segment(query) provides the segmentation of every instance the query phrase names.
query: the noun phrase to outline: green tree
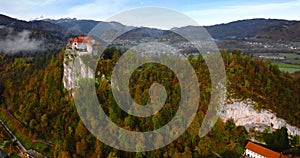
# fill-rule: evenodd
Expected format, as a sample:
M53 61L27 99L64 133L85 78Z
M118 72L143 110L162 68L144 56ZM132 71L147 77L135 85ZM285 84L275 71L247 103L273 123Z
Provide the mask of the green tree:
M288 135L286 126L276 130L275 132L271 133L264 133L263 136L264 140L269 148L278 151L282 151L290 148Z

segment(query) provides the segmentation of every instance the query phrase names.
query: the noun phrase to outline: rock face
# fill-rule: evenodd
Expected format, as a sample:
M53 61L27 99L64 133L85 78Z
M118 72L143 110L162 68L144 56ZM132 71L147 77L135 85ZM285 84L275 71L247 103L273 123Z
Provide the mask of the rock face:
M226 121L230 119L233 119L236 125L241 126L245 126L247 130L253 129L256 131L263 131L267 128L270 128L271 131L273 131L280 128L285 126L288 130L288 134L295 136L296 135L300 135L300 129L294 126L289 125L286 121L280 118L277 118L275 114L268 110L263 110L259 111L254 109L254 103L250 101L247 102L233 101L233 103L228 104L223 107L220 108L219 113L220 118L225 122Z
M85 63L83 58L81 58L82 54L88 54L86 53L81 53L81 54L75 50L67 49L66 50L64 60L64 70L63 81L64 87L68 90L70 90L74 88L78 85L78 81L81 79L86 78L94 78L94 70L93 70Z

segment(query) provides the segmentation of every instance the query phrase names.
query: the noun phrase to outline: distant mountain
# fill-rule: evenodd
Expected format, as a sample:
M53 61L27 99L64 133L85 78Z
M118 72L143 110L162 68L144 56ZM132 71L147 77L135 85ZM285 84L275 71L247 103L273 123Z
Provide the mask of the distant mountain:
M212 37L216 39L245 39L253 37L259 32L262 30L275 26L280 25L284 25L288 26L292 25L296 23L296 21L281 20L273 19L251 19L247 20L241 20L224 24L215 25L211 26L207 26L205 27Z
M145 38L154 38L152 39L158 38L162 36L167 35L173 32L170 31L157 29L153 28L142 27L140 28L133 29L121 35L118 39L125 40L125 39L130 40L135 40L133 41L140 40L141 40Z
M276 34L280 33L279 34L288 39L295 39L292 37L290 38L289 36L296 36L299 31L299 21L294 21L271 19L251 19L247 20L241 20L228 23L209 26L205 26L205 27L212 37L216 39L222 40L239 39L237 40L253 38L257 39L261 38L262 39L279 38L277 37L272 37ZM116 22L105 22L90 20L80 20L68 18L55 20L50 19L30 21L29 22L21 20L19 20L0 14L0 24L5 26L12 27L17 30L23 30L23 29L44 31L53 34L51 35L63 36L82 35L86 35L97 25L99 26L97 31L101 34L112 32L112 30L123 30L123 32L127 30L131 30L135 27L126 26L120 23ZM162 30L142 27L143 28L136 29L129 34L123 35L122 38L129 38L127 39L137 38L145 36L155 36L162 35L164 36L169 33ZM192 32L193 26L189 28ZM273 35L268 38L268 34Z
M28 30L32 30L48 32L54 35L61 36L63 35L66 30L65 28L50 22L46 21L29 21L29 22L12 18L4 15L0 14L0 25L4 25L4 26L13 28L17 31L21 31L25 29Z
M213 38L219 40L237 40L256 39L260 38L268 40L265 36L269 34L273 35L279 32L278 28L284 27L288 27L289 33L284 35L283 39L289 40L290 39L295 39L291 37L297 35L297 33L294 33L298 31L299 25L295 25L300 22L294 21L283 20L271 19L251 19L247 20L243 20L232 22L226 24L222 24L210 26L203 26ZM148 38L153 37L158 38L158 35L164 36L168 36L168 38L172 38L171 31L165 31L156 29L144 28L141 28L130 31L132 32L127 33L121 37L122 39L127 38L128 40L132 40L139 39L143 37ZM199 31L199 26L188 26L180 28L174 28L171 30L176 30L185 29L185 31L193 32L194 31Z
M133 28L116 22L102 22L90 20L65 19L54 20L48 19L43 20L25 21L12 18L5 15L0 15L0 37L4 43L7 43L6 39L14 37L13 40L8 41L11 45L15 45L13 43L20 33L21 33L25 30L30 32L30 37L25 37L38 41L44 41L43 45L39 51L60 50L67 42L68 38L73 37L80 35L86 35L97 25L95 36L99 37L98 41L104 42L103 40L107 39L112 33L125 32ZM5 50L5 46L1 45L0 51Z
M29 22L12 18L4 15L0 15L0 52L12 53L21 52L45 52L61 50L68 37L66 33L66 29L58 25L45 21L29 21Z
M63 39L70 37L80 35L87 35L97 24L97 32L100 36L103 34L111 32L114 30L122 31L124 32L133 28L133 27L123 25L123 24L116 22L105 22L90 20L65 19L52 20L52 19L39 20L29 21L29 22L12 18L5 15L0 15L0 25L3 26L12 28L16 31L28 30L33 31L40 31L42 32L49 33L58 37L59 38L66 37Z
M54 47L61 47L66 43L68 38L80 35L86 35L93 30L94 31L92 36L101 42L111 41L111 37L119 36L117 41L115 41L117 45L125 45L131 41L139 41L146 40L167 41L172 44L186 42L185 39L172 31L177 30L184 30L192 33L199 29L199 26L187 26L180 28L175 28L170 31L144 27L136 28L138 27L127 26L117 22L105 22L90 20L80 20L68 18L55 20L50 19L30 21L25 21L16 19L0 14L0 38L4 39L11 35L15 35L24 30L27 30L31 32L30 38L34 38L39 40L43 39L47 41L44 48L48 50ZM228 23L204 27L213 38L215 38L220 49L240 49L246 51L257 51L257 49L272 48L280 51L291 47L286 45L283 48L280 43L296 42L300 41L300 21L294 21L271 19L251 19L247 20L241 20Z
M273 53L278 52L300 53L300 46L293 43L300 42L300 21L294 21L271 19L250 19L248 20L242 20L224 24L209 26L205 27L212 37L215 39L219 49L237 49L241 50L246 53L273 52Z
M259 40L265 41L282 42L288 42L286 41L293 42L300 42L300 22L296 22L293 24L281 24L261 30L255 35L254 39Z
M67 34L86 35L95 27L97 26L97 30L100 36L106 32L108 32L114 30L119 30L119 31L123 30L126 31L133 27L126 26L120 23L116 22L105 22L90 20L85 20L69 19L70 18L66 19L52 20L48 19L47 21L53 23L62 27L65 29Z
M91 20L84 20L70 19L66 19L52 20L48 19L47 21L60 26L66 29L66 33L71 34L77 34L84 35L86 34L98 24L99 22Z

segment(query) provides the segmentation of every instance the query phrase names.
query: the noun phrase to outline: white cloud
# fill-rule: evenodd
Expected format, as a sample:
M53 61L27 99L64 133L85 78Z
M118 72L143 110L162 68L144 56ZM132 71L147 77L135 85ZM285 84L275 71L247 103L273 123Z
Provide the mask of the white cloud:
M27 30L22 30L24 31L17 33L19 34L14 35L10 33L5 39L0 39L0 50L1 52L10 53L15 53L21 51L32 51L41 49L42 43L43 45L43 40L32 39L30 38L31 34L31 32ZM4 28L3 26L2 28Z
M258 18L270 18L296 20L300 20L299 18L300 12L299 7L300 9L300 1L298 0L296 1L292 1L284 3L271 3L256 5L245 5L227 6L214 9L198 10L189 11L185 12L185 14L193 18L197 21L198 21L200 25L209 25L229 22L237 20L245 19Z

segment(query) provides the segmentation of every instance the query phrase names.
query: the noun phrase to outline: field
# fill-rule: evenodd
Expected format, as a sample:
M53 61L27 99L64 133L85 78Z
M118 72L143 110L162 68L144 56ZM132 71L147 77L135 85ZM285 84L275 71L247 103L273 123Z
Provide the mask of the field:
M300 54L290 53L260 53L258 54L253 55L255 56L274 57L281 58L279 57L284 57L284 59L282 60L271 60L272 64L274 64L278 65L279 69L284 72L294 73L300 71Z
M300 71L300 65L290 64L283 63L277 62L272 62L272 64L274 64L278 65L279 69L284 72L294 73L295 72Z

